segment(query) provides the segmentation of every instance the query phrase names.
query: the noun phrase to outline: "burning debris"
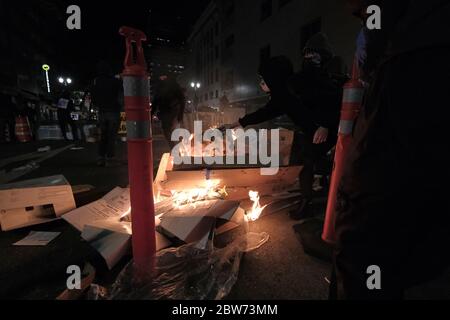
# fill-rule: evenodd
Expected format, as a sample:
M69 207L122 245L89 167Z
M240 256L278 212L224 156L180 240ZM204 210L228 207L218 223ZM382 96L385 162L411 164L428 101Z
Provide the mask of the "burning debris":
M268 205L261 207L260 202L260 197L258 192L256 191L250 191L249 193L249 197L253 204L252 208L251 208L250 212L247 212L247 217L248 217L250 221L255 221L259 219L263 211L267 206Z
M226 187L220 188L220 181L207 180L205 188L198 188L182 191L172 191L172 198L175 206L179 208L179 207L190 204L195 206L196 202L209 200L222 199L227 196Z

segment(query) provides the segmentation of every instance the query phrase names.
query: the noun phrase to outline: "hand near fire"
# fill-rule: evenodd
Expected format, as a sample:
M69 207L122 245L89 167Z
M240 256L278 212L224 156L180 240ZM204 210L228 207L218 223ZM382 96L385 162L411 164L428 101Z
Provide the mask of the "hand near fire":
M328 138L329 132L329 131L327 128L319 127L314 136L313 143L316 144L321 144L326 142Z
M241 127L240 123L238 122L236 122L232 124L226 124L218 128L218 130L222 131L223 132L227 131L225 130L235 129Z

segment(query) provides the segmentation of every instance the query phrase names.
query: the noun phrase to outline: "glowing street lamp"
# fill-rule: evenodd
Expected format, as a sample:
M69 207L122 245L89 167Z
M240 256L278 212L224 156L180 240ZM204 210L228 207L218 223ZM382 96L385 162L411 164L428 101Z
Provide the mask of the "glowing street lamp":
M60 84L64 84L66 86L72 84L73 80L70 78L66 78L66 79L62 77L60 77L59 76L58 81Z
M191 87L194 89L199 89L201 88L201 84L199 82L195 83L197 82L191 82Z
M43 69L45 73L47 89L48 93L51 93L50 83L49 78L49 74L50 66L46 64L45 63L42 67L42 69Z

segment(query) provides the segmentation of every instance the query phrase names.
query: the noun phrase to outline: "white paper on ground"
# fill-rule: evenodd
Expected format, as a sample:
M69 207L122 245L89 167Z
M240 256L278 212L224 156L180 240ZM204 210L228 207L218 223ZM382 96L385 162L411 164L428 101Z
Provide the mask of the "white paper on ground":
M119 219L130 210L130 204L129 189L125 189L118 187L101 199L91 203L85 206L72 211L63 216L63 219L71 224L80 231L82 232L85 226L88 225L95 226L105 220L116 219L118 224L120 223Z
M101 199L85 206L77 209L63 216L64 219L82 232L82 238L88 242L95 248L106 261L108 268L112 269L130 250L132 230L130 222L122 222L119 220L130 212L130 202L129 189L125 189L117 187ZM170 241L157 232L155 232L157 251L161 250L170 246ZM159 217L155 217L155 225L159 225L160 222Z
M44 246L48 245L51 241L58 237L61 233L59 232L36 232L32 231L28 236L21 240L13 244L15 246Z

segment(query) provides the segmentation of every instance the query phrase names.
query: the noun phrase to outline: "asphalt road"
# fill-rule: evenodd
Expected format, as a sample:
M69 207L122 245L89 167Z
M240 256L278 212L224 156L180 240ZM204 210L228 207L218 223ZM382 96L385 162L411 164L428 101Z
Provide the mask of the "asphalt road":
M294 232L292 227L298 223L290 220L285 212L264 217L256 222L252 223L250 227L252 232L267 232L270 237L269 241L262 247L255 251L246 254L242 261L238 280L228 298L233 299L267 300L276 299L299 300L322 300L328 298L328 284L325 279L331 272L331 264L305 254L301 244ZM39 168L20 178L22 180L59 174L63 174L72 185L93 185L98 191L98 197L118 186L124 187L128 185L128 174L126 148L126 144L118 143L118 161L114 167L106 168L100 168L96 166L96 144L86 144L78 145L84 149L74 150L68 150L39 164ZM431 298L450 298L450 273L446 277L412 290L408 295L411 299ZM53 150L67 144L63 142L47 142L42 142L0 146L0 160L14 156L36 151L39 147L50 146ZM154 142L154 164L156 169L163 153L169 151L165 141L157 138Z

